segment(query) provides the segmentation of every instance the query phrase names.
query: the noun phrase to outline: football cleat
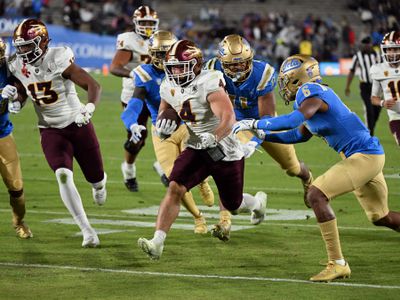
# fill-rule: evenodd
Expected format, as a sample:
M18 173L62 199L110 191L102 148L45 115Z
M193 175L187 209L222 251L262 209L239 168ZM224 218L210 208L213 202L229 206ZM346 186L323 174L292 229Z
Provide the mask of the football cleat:
M309 188L311 185L313 181L313 176L311 172L312 171L309 171L309 175L310 175L309 179L307 181L303 181L302 179L302 183L304 191L304 204L307 206L305 207L311 208L311 204L309 202L307 198L307 195Z
M329 282L335 279L342 278L350 278L351 272L351 270L347 262L345 266L340 265L335 263L335 261L329 261L325 269L323 270L318 274L310 278L310 281L319 282Z
M204 217L201 213L199 217L194 217L195 226L194 227L194 233L197 234L205 234L209 231L208 230L205 218Z
M251 214L251 218L250 220L251 224L256 225L260 224L264 219L265 218L267 199L267 194L261 191L260 191L256 193L255 197L260 203L260 208L256 210L253 210Z
M224 242L229 241L230 237L231 221L229 220L223 220L216 224L215 224L211 231L212 236L217 238Z
M97 234L94 229L91 228L91 229L81 232L83 233L83 238L82 247L85 248L94 248L99 246L100 245L100 241Z
M202 181L199 185L199 189L200 195L202 199L204 204L210 207L214 205L214 194L210 186L206 180L204 181Z
M16 233L19 238L24 239L32 238L33 236L33 235L29 227L23 222L19 224L14 226Z
M107 196L106 184L107 180L107 175L108 174L104 173L104 177L102 181L103 186L101 188L95 189L97 188L92 188L92 193L94 202L98 205L100 206L104 204L106 200Z
M124 161L121 165L121 170L123 175L124 181L124 183L127 189L131 192L137 192L138 190L138 183L135 176L133 178L135 171L132 171L125 168L125 163Z
M141 250L147 254L149 258L153 260L159 260L162 254L164 245L163 244L159 245L157 245L153 242L144 238L139 238L138 241L138 245L141 249Z

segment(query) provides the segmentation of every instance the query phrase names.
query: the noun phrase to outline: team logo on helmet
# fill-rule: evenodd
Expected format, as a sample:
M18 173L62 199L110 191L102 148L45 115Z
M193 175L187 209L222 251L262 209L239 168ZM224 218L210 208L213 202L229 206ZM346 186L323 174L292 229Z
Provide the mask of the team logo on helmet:
M302 64L303 63L299 60L295 58L294 59L288 60L283 64L282 68L282 72L285 73L292 70L299 68Z

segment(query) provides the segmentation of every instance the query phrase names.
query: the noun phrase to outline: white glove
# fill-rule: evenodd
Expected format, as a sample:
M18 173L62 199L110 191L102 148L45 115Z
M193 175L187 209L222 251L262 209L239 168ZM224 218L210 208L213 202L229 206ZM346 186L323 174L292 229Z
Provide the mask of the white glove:
M217 146L216 136L214 134L208 133L202 133L197 136L200 138L201 142L201 147L202 149L211 148Z
M139 142L142 136L141 131L146 130L146 127L142 125L137 125L139 124L135 123L130 126L130 130L132 134L130 140L131 141L135 144Z
M166 136L170 135L176 130L177 126L176 122L172 120L166 119L161 119L156 122L156 131L159 136Z
M18 95L18 93L17 88L11 85L6 85L3 89L1 93L1 95L3 99L16 100Z
M18 101L13 101L9 100L8 103L8 111L13 114L16 114L20 112L21 110L21 103Z
M95 110L95 105L92 103L87 103L86 105L82 105L81 108L80 113L76 116L75 121L75 122L79 128L80 127L84 125L87 125L92 117Z
M241 144L241 148L244 154L244 158L246 159L250 157L254 154L255 151L257 146L258 146L258 143L254 141L250 141L244 144Z
M235 135L236 134L240 131L252 130L255 129L257 124L258 120L254 119L244 119L234 124L233 128L232 126L232 131Z

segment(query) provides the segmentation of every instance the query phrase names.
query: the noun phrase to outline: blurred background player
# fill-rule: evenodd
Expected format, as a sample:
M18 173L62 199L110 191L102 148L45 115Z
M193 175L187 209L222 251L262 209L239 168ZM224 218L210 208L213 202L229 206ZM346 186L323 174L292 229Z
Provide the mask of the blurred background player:
M12 223L18 236L24 239L34 237L28 225L24 222L25 210L25 201L22 176L19 157L14 138L12 134L13 126L9 118L8 102L9 96L7 89L3 90L9 82L9 77L5 55L6 45L0 37L0 87L3 91L0 101L0 173L9 194L10 204L12 208Z
M188 136L186 125L183 124L167 138L162 139L156 134L155 129L160 102L160 85L165 76L163 64L165 56L171 45L178 40L171 32L161 30L156 32L149 38L149 53L151 57L151 64L142 64L134 69L134 76L135 88L133 97L129 102L121 117L127 129L131 130L131 140L134 144L139 142L145 127L138 124L138 117L143 108L145 102L151 115L152 123L152 140L156 156L168 178L170 174L175 160L183 150ZM188 192L183 196L182 203L193 216L195 220L195 233L207 233L208 229L204 218L194 202L191 192ZM214 195L207 182L203 182L200 189L200 192L206 205L212 206L214 202Z
M157 218L156 229L153 239L138 238L138 246L152 259L159 259L162 254L165 239L168 232L179 213L181 200L184 194L211 174L217 186L221 202L226 209L233 211L244 208L252 212L251 223L256 224L262 223L265 215L266 194L262 192L257 193L256 197L243 197L244 159L240 143L230 131L235 121L233 107L224 89L225 84L222 72L211 70L202 70L202 52L192 41L181 40L172 45L166 56L165 67L167 79L162 82L160 89L161 102L159 111L169 108L173 108L185 123L189 132L187 147L176 159L171 173L169 177L170 183L166 194L160 206ZM174 127L169 126L167 122L157 122L156 127L158 134L170 134Z
M351 273L350 268L342 253L336 217L329 203L331 199L349 192L353 191L369 220L376 226L385 226L396 231L400 231L400 213L388 210L388 189L382 172L385 161L385 155L378 139L372 136L367 128L355 113L351 112L332 89L322 84L318 63L314 58L302 55L295 55L286 59L281 67L278 80L280 94L285 103L294 102L294 111L289 114L263 120L249 119L238 122L234 127L234 132L251 129L266 130L264 139L271 142L289 144L304 142L308 141L313 135L321 136L331 148L340 154L343 160L335 164L323 174L315 179L309 188L307 198L315 213L326 248L328 259L327 267L318 274L310 278L311 281L330 281L338 278L349 277ZM272 134L269 130L274 131L288 130Z
M350 96L350 89L351 83L353 79L357 68L359 69L359 85L361 97L363 101L364 105L365 118L367 126L369 129L372 135L374 135L374 130L376 123L378 120L381 109L381 107L372 104L371 99L372 84L372 80L370 76L370 68L376 63L380 62L380 57L374 49L372 44L372 40L369 36L364 38L361 42L361 46L359 50L353 55L351 67L348 75L346 84L345 93L346 96Z
M276 78L275 69L266 62L258 60L253 60L254 53L247 40L236 34L232 34L225 37L219 45L218 54L218 58L213 58L205 64L205 68L218 70L223 72L226 85L225 87L234 106L236 120L240 120L248 118L262 119L272 117L276 115L274 89L276 82ZM293 145L282 145L266 142L258 141L264 149L281 167L290 176L295 176L301 179L304 189L304 200L305 200L307 188L312 181L312 177L311 173L305 164L298 161ZM225 210L221 210L220 215L220 224L230 223L230 216L229 212ZM244 132L239 134L239 139L243 142L249 141L254 135L250 132Z
M94 202L101 206L106 200L106 183L107 177L104 172L100 148L93 126L90 120L100 99L101 87L87 72L74 63L74 56L71 49L67 47L48 47L49 41L48 31L44 23L35 19L24 19L15 29L13 37L13 44L16 49L16 53L9 61L9 68L11 72L19 81L14 83L17 88L7 85L3 90L2 96L7 89L7 96L11 102L9 106L15 113L19 111L29 95L33 102L38 119L38 125L40 133L42 149L49 165L55 173L57 180L62 201L81 230L83 237L82 247L97 247L100 243L99 238L89 222L83 207L81 198L73 180L73 158L75 157L87 181L91 183ZM87 91L88 103L84 106L80 101L75 90L75 84Z
M148 39L158 29L159 21L157 13L150 6L141 6L134 11L132 19L135 27L135 31L126 32L118 35L116 46L117 50L110 66L110 72L116 76L123 77L122 82L123 88L121 94L122 107L126 107L133 95L134 91L134 76L133 69L140 64L150 62L150 58L148 54ZM134 192L138 191L138 186L135 161L137 156L141 149L145 144L145 140L147 136L147 130L143 131L140 140L136 144L131 141L131 133L128 129L128 135L127 140L124 144L125 154L125 159L121 166L123 176L125 185L129 191ZM150 113L145 105L138 117L138 124L146 127ZM163 184L167 186L168 182L165 176L160 169L159 163L157 161L153 166L157 172L161 177Z
M372 66L370 71L373 82L372 89L371 100L373 104L386 108L389 119L389 126L397 144L400 145L400 31L391 31L385 35L381 43L381 50L383 58L383 62Z

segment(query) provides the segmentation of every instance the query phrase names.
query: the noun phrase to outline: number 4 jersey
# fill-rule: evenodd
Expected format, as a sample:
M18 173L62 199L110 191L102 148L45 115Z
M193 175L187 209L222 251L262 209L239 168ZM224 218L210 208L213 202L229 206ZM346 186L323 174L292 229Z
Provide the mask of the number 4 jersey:
M24 64L22 60L16 56L12 57L9 62L9 69L12 74L21 81L34 104L35 110L38 116L38 126L42 128L64 128L74 122L76 115L80 112L81 104L76 92L75 85L72 81L64 78L61 74L74 62L74 56L72 50L67 47L56 47L48 49L46 54L34 65Z
M218 90L225 85L225 81L221 72L212 70L202 70L200 74L187 86L183 87L177 87L173 85L165 78L160 87L160 97L167 102L176 110L178 114L188 127L189 137L187 143L187 147L198 149L202 148L198 135L201 133L213 133L220 122L213 112L207 99L209 94ZM243 156L238 140L231 132L227 137L223 138L219 143L222 147L225 155L224 161L229 161L240 160Z
M386 100L394 98L397 99L397 103L392 109L388 109L387 111L390 121L395 120L400 120L400 67L394 68L391 67L385 62L376 64L371 67L370 72L373 83L372 91L371 96L377 96L382 99Z

